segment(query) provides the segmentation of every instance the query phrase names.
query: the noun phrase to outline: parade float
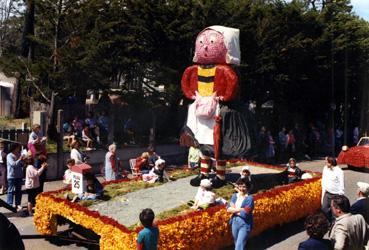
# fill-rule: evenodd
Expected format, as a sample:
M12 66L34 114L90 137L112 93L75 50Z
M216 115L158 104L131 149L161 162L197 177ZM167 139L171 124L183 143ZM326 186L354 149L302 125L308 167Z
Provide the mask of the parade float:
M46 235L55 235L58 229L57 218L62 217L91 231L100 236L99 243L101 249L136 249L137 234L143 228L139 226L130 229L111 218L105 216L78 203L74 203L64 198L62 194L68 190L62 189L57 191L43 193L38 196L34 217L35 226L40 233ZM202 211L192 211L161 220L157 222L160 232L159 249L218 249L232 245L233 241L228 223L230 216L227 212L224 205L218 205ZM286 185L278 186L271 189L254 194L255 205L254 214L254 226L251 237L261 234L265 230L301 219L314 212L320 208L321 188L320 174L314 173L314 178ZM104 183L104 187L126 183L143 182L139 180L123 179L118 181ZM256 165L266 168L280 168L275 166L262 165L248 162L247 165Z
M261 186L254 194L254 225L251 237L261 234L265 230L301 219L312 213L316 212L320 207L321 193L321 185L320 174L312 173L313 178L289 184L282 180L287 176L284 168L243 161L230 162L229 159L247 158L253 153L255 132L251 128L254 124L248 120L247 107L236 100L238 95L238 77L235 70L230 66L240 64L239 30L220 26L212 26L203 30L197 37L195 55L193 60L195 64L186 69L182 78L182 90L187 98L193 100L189 107L186 125L180 139L182 145L199 147L201 152L200 173L189 182L193 186L199 186L201 179L212 177L212 186L218 190L225 187L230 193L234 191L232 186L228 184L226 177L228 159L228 165L243 164L268 168L281 169L280 173L269 176L256 175L252 177ZM34 222L37 229L41 234L50 235L58 234L58 218L62 217L73 223L92 231L99 236L99 243L100 249L108 250L119 249L136 249L137 234L143 228L138 225L129 228L116 220L92 210L80 203L73 203L64 197L66 189L38 194L34 217ZM156 223L160 230L160 236L158 244L158 249L220 249L224 247L231 246L233 242L229 225L230 214L226 210L225 205L216 205L204 210L198 211L185 210L164 219L159 219ZM138 187L142 180L132 180L125 179L104 184L104 189L108 189L112 185L125 185L130 184L131 188L124 189L134 191L132 187ZM212 161L216 171L215 175L210 175ZM141 188L150 188L151 186L140 185Z

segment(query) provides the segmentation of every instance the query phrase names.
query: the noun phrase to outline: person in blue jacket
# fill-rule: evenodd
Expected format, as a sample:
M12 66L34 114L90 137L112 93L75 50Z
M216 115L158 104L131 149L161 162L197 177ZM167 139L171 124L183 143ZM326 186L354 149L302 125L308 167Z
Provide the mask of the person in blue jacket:
M231 213L232 215L230 222L233 238L234 238L235 250L242 250L246 248L247 240L251 232L253 224L253 215L254 203L253 196L248 194L251 184L247 178L243 178L236 181L236 192L231 198L231 200L227 208L227 212Z

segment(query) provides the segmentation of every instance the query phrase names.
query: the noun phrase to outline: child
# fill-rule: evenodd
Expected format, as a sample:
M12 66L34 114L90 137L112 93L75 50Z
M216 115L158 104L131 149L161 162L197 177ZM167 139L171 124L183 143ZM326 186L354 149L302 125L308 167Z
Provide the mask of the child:
M154 183L157 181L162 182L166 181L170 181L170 179L168 175L165 170L165 162L164 160L159 158L155 163L155 167L153 169L152 168L148 174L143 174L142 179L143 177L143 180L150 183Z
M67 162L67 168L69 169L65 170L65 172L63 178L63 183L68 185L72 184L72 174L71 169L75 164L75 160L73 159L68 159Z
M134 167L136 172L138 172L138 173L142 171L148 173L149 168L150 170L149 163L149 158L150 156L148 152L143 152L140 156L136 158L136 163Z
M200 186L195 197L195 202L191 201L187 204L193 206L190 208L197 209L205 209L215 204L215 193L211 192L212 184L210 180L208 179L204 179L200 181Z
M47 137L43 137L41 131L41 126L38 124L34 124L32 127L32 131L29 137L27 146L28 148L31 152L33 157L37 156L36 155L36 154L40 154L47 155L45 144L47 139Z
M290 158L287 164L288 178L288 182L291 183L298 181L302 178L301 177L304 173L298 166L298 164L296 164L296 160L294 158Z
M189 150L188 159L188 168L193 169L195 169L199 167L200 156L200 152L199 148L191 146Z
M251 175L250 168L248 166L244 166L241 171L240 173L241 177L240 175L241 180L243 178L247 178L250 182L251 180Z
M103 194L103 187L99 181L97 179L92 173L86 173L85 176L87 184L86 190L87 191L82 194L79 194L78 197L81 200L94 200L102 198ZM76 197L72 200L75 201Z
M82 141L86 142L86 150L93 150L92 146L93 140L90 134L89 127L87 126L85 126L82 131Z
M48 166L46 162L43 163L39 169L38 169L33 166L34 162L34 160L30 151L26 159L27 168L26 169L26 177L25 186L27 190L28 196L28 202L27 206L29 215L33 215L32 209L35 204L35 199L36 197L39 193L39 185L40 187L39 177L42 173L47 167Z
M153 146L149 146L148 149L147 153L149 154L148 161L148 165L150 170L155 166L155 162L161 157L155 152L155 148Z
M148 208L145 209L143 209L139 216L139 218L141 222L144 227L138 234L137 243L137 250L157 250L157 245L159 237L159 231L158 227L152 225L155 217L155 215L152 209Z

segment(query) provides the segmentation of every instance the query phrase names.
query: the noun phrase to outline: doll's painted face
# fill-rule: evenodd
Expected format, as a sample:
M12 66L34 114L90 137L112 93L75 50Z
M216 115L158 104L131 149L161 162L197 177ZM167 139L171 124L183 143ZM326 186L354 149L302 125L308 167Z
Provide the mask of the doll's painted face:
M224 38L222 34L216 31L208 29L204 31L199 34L196 40L194 62L202 64L207 64L226 63L226 57L227 51L226 47L224 43Z

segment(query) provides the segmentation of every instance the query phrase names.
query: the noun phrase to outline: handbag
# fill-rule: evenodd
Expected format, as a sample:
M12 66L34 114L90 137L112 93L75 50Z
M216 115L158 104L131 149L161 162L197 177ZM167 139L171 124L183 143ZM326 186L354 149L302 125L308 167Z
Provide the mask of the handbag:
M197 117L202 118L208 119L213 118L214 115L218 104L218 101L215 95L215 92L213 95L209 96L203 97L196 92L195 107L195 113Z

